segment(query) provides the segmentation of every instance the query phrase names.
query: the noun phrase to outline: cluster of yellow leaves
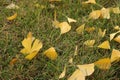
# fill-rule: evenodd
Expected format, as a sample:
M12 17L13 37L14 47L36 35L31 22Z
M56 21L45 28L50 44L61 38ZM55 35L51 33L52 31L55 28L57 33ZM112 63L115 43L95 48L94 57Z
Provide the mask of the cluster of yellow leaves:
M120 13L119 7L115 8L104 8L104 7L100 10L95 10L94 12L94 10L89 14L89 18L92 19L104 18L105 19L110 19L110 12L112 12L118 14Z
M22 44L24 47L20 52L25 55L27 56L25 58L29 60L33 59L37 54L42 47L43 45L41 41L37 39L36 39L33 37L31 32L29 32L27 36L27 38L25 38L22 42ZM49 59L54 60L56 59L58 55L57 54L57 53L54 48L55 47L52 47L48 49L44 52L44 55L48 57Z

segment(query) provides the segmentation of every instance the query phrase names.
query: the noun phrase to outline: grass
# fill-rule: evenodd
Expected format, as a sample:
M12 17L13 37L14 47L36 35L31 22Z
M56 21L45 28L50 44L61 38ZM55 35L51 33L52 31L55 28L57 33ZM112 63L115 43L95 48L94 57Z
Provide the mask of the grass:
M77 44L78 48L78 56L74 57L74 64L84 64L93 62L101 58L110 57L111 53L111 50L104 50L96 48L89 48L83 45L83 41L90 39L95 39L96 41L96 45L100 44L102 41L110 39L109 38L109 34L113 32L114 32L113 27L116 25L120 25L119 20L120 22L120 15L111 14L111 19L107 20L102 19L86 21L86 19L92 10L100 9L102 8L95 5L91 5L85 6L81 5L81 0L69 0L64 0L61 2L55 3L56 6L57 15L57 19L62 22L63 21L67 21L63 14L73 18L77 20L77 23L71 23L72 27L71 31L59 37L60 31L59 29L55 29L52 25L52 21L54 17L53 15L54 13L54 9L50 8L50 4L54 4L54 3L50 3L46 0L30 0L32 1L24 0L15 0L11 1L7 0L2 0L4 1L0 1L0 79L3 80L57 80L65 65L66 63L67 67L67 72L66 77L60 80L67 80L68 77L73 73L76 68L75 66L69 64L68 61L70 57L73 57L73 54L75 50L75 47ZM23 55L19 51L23 48L21 42L26 36L29 31L33 32L33 34L36 38L41 40L42 41L44 46L43 47L39 52L37 56L32 60L31 61L25 60ZM85 79L88 80L120 80L120 70L119 66L120 64L119 62L113 65L112 66L110 70L108 70L104 71L97 68L96 67L95 73ZM107 29L107 33L105 37L101 40L96 37L97 35L97 31L94 32L89 34L90 33L85 32L84 35L78 35L75 31L76 28L83 23L86 23L86 26L93 26L97 29L99 27L103 29ZM54 46L59 55L57 59L58 60L52 61L48 59L43 55L43 51L47 49L52 46ZM13 2L21 7L17 10L9 10L5 8L9 3ZM7 17L11 15L16 12L18 13L18 17L13 21L7 21L6 18ZM8 63L15 57L19 57L19 61L14 64L16 65L12 66ZM119 44L112 41L111 43L111 47L113 48L120 49L120 48ZM34 7L34 6L37 2L38 3L47 7L44 9ZM112 6L120 6L120 5L116 4L114 5L109 5ZM101 4L105 2L96 1Z

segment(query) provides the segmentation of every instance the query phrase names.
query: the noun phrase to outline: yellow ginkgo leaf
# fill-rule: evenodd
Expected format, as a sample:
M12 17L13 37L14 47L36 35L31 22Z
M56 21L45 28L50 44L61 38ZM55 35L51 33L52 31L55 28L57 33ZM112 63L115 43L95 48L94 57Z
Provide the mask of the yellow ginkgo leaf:
M85 24L83 24L77 28L76 31L78 34L82 34L84 30Z
M89 18L92 19L98 19L101 15L101 10L94 10L96 11L92 11L89 15Z
M83 2L87 4L89 3L94 4L96 4L96 1L94 0L89 0L87 1Z
M10 62L10 63L8 64L13 65L19 60L17 58L13 58Z
M95 42L95 40L88 40L84 42L84 45L91 47L93 47L93 46Z
M106 33L106 29L103 30L103 32L101 28L99 28L98 35L100 37L104 37Z
M114 7L116 8L112 8L112 12L118 14L120 13L120 11L119 7Z
M12 3L7 6L5 7L8 9L18 9L20 7L18 6L13 3Z
M64 77L66 73L66 64L63 71L60 75L59 78L59 79Z
M110 45L108 40L103 42L99 45L98 46L99 48L108 49L110 49Z
M111 65L111 60L108 58L103 58L105 59L100 59L97 61L93 63L99 68L104 70L109 69L110 69Z
M101 17L106 19L110 19L110 12L108 8L102 8L101 11Z
M77 22L77 20L67 17L67 19L69 23L76 22Z
M120 32L120 31L116 31L118 32L112 33L110 35L110 42L114 37L114 36Z
M71 26L66 22L61 22L60 24L59 22L59 27L61 31L61 35L62 34L69 32L71 30Z
M67 79L70 80L85 80L85 75L79 70L81 69L76 69L72 75Z
M112 62L116 61L120 59L120 51L115 49L113 49L112 52L111 58L111 62Z
M114 29L116 30L120 30L120 27L119 26L115 26Z
M115 40L113 41L117 41L116 42L120 43L120 35L119 35L113 39Z
M37 54L39 52L35 51L31 53L26 56L25 59L30 60L34 58Z
M44 55L48 57L49 59L54 60L56 59L58 55L54 48L55 47L52 47L48 49L44 52Z
M80 71L86 76L90 76L94 71L94 63L89 64L79 65L76 66L80 69Z
M13 20L17 17L17 13L13 14L12 16L8 17L7 16L7 20Z
M73 63L73 58L71 57L68 62L71 64Z
M53 20L53 25L55 28L59 28L59 26L60 22L56 20L54 22Z
M85 31L89 32L89 33L94 31L96 29L93 27L87 27L86 26Z
M22 42L23 47L24 47L20 52L25 55L27 56L25 58L29 60L30 60L36 56L39 51L42 47L42 44L40 40L36 39L33 37L32 38L32 34L30 31L27 36L27 38L25 38Z

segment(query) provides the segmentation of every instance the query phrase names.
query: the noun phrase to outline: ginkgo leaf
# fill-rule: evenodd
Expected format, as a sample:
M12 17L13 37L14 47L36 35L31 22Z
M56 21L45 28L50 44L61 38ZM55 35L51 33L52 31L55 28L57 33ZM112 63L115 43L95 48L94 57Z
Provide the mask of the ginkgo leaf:
M105 8L102 8L101 11L101 17L106 19L110 19L110 13L109 9Z
M60 75L59 78L59 79L64 77L66 73L66 64L63 71Z
M5 7L8 9L18 9L20 7L18 6L13 3L12 3L7 6Z
M10 65L14 65L17 61L18 59L17 58L14 58L10 61Z
M116 31L118 32L112 33L110 35L110 42L114 37L114 36L120 32L120 31Z
M115 49L113 49L112 52L111 58L111 62L112 62L116 61L120 59L120 51Z
M103 32L101 28L99 28L98 35L100 37L104 37L106 33L106 29L103 30Z
M113 41L117 41L116 42L120 43L120 35L119 35L113 39L115 40Z
M37 55L38 51L35 51L31 53L25 57L25 59L30 60L32 59Z
M85 80L85 75L79 70L81 69L76 69L72 75L67 79L70 80Z
M94 47L93 46L95 42L95 40L88 40L83 43L83 44L90 47Z
M12 16L8 17L7 16L7 20L13 20L17 17L17 13L13 14Z
M110 69L111 65L111 60L108 58L103 58L105 59L100 59L97 61L93 63L99 68L104 70L109 69Z
M108 40L107 40L103 42L99 45L97 46L100 48L106 49L110 49L110 45Z
M59 22L59 27L61 31L61 35L62 34L69 32L71 30L71 26L66 22L61 22L60 24Z
M96 4L96 1L94 0L89 0L87 1L83 2L87 4L89 3L94 4Z
M115 26L114 29L116 30L120 30L120 27L119 26Z
M76 31L78 34L82 34L84 30L85 24L83 24L77 28Z
M79 65L76 66L80 69L80 71L86 76L90 76L94 71L94 63L89 64Z
M67 17L67 19L69 23L76 22L77 22L77 20Z
M89 15L89 18L92 19L98 19L101 15L101 10L94 10L96 11L92 11Z
M59 28L59 26L60 22L56 20L54 22L53 20L53 25L55 28Z
M68 62L71 64L73 63L73 58L71 57Z
M20 52L25 55L27 56L25 58L29 60L30 60L36 56L39 51L42 47L42 42L40 40L36 39L33 37L32 38L32 34L30 31L27 36L27 38L25 38L22 42L23 47L24 47Z
M94 31L96 29L93 27L87 27L86 26L85 31L89 32L89 33Z
M119 7L114 7L116 8L112 8L112 12L118 14L120 13L120 11Z
M54 60L56 59L58 55L55 49L53 48L55 47L52 47L48 49L44 52L44 55L48 57L49 59Z

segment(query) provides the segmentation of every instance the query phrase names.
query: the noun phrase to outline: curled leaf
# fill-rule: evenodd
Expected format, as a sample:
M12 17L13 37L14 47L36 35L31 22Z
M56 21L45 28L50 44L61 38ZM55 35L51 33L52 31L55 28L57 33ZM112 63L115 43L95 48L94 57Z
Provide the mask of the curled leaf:
M7 16L7 20L13 20L17 17L17 13L13 14L12 16L8 17Z
M120 31L116 31L118 32L112 33L110 35L110 42L114 37L114 36L120 32Z
M69 23L76 22L77 22L77 20L67 17L67 19Z
M106 19L110 19L110 12L108 8L102 8L101 11L101 17Z
M93 27L87 27L86 26L85 31L89 32L89 33L94 31L96 29Z
M10 65L14 65L17 61L18 59L17 58L14 58L10 61Z
M52 47L48 49L44 52L44 55L48 57L49 59L54 60L56 59L58 55L54 48L55 47Z
M88 4L91 3L92 4L96 4L96 1L94 0L89 0L82 3Z
M104 37L106 33L106 29L103 30L103 32L101 28L99 28L98 35L100 37Z

